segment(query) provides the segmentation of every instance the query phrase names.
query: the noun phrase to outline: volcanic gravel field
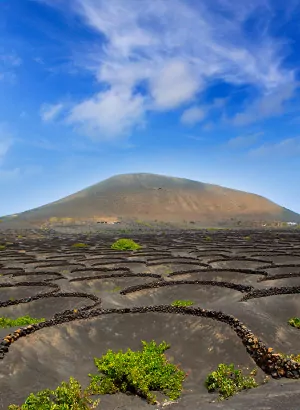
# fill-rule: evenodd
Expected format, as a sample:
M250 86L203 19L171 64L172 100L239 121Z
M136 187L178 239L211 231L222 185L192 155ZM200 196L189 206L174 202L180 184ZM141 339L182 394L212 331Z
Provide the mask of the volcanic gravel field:
M116 350L141 349L141 340L171 343L171 348L165 352L168 359L179 365L188 375L184 382L182 395L178 401L168 405L169 409L265 409L300 410L300 363L280 357L277 353L300 354L300 330L286 323L292 317L300 317L300 231L244 231L240 230L198 231L175 231L164 234L155 233L123 234L113 233L106 235L100 233L69 235L55 232L33 231L17 232L9 230L0 232L0 244L7 244L5 249L0 251L0 316L15 318L26 315L38 318L46 318L45 322L21 328L0 329L0 409L6 409L11 403L22 404L29 394L47 388L53 389L73 375L85 388L89 381L88 373L96 373L93 357L100 357L109 349ZM240 393L226 401L218 402L218 394L208 394L204 384L207 374L216 369L219 363L233 363L247 373L257 367L259 387ZM162 395L158 394L159 404L151 405L137 396L123 394L103 395L98 408L108 410L160 409L164 407ZM135 251L115 251L109 248L115 239L129 237L142 245L142 249ZM172 307L171 302L178 300L193 300L194 305L187 308ZM87 248L74 248L73 243L86 242ZM266 375L270 376L269 382L263 383Z

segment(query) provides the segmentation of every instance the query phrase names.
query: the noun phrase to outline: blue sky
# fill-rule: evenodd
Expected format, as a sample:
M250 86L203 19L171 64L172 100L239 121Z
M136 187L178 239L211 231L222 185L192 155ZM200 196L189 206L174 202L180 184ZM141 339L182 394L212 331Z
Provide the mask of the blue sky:
M250 2L233 0L0 0L0 215L16 213L59 199L115 174L135 172L149 172L193 179L257 193L300 213L300 75L300 6L297 0L254 0Z

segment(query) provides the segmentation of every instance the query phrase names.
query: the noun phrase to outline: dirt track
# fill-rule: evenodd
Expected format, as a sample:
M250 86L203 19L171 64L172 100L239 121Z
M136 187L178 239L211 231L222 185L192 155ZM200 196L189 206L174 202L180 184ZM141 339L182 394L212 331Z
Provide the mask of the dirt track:
M266 367L256 351L273 347L274 352L300 353L300 330L290 327L286 321L291 317L300 316L300 232L277 231L223 231L215 232L174 232L167 235L145 234L128 236L143 245L142 250L134 252L118 252L110 250L110 244L123 234L68 235L27 231L22 239L14 231L0 233L0 243L11 242L0 254L0 315L15 318L25 314L46 318L47 322L33 327L32 331L12 342L0 363L0 409L6 409L10 403L22 403L29 393L48 387L53 388L71 376L79 379L85 387L88 382L87 374L95 371L93 358L101 356L108 349L139 349L141 340L167 341L172 346L165 354L190 374L184 383L184 391L178 403L170 405L170 409L300 409L300 371L294 363L288 368ZM262 381L266 372L272 376L270 382L250 391L242 393L223 403L216 403L217 395L208 394L203 384L207 374L216 368L218 364L232 362L244 369L258 367L258 380ZM137 397L119 394L102 397L99 408L108 410L162 408L158 405L151 406ZM177 299L189 299L195 302L190 309L170 308L170 304ZM86 242L90 247L82 249L71 248L75 242ZM258 338L257 346L248 342L249 334ZM0 337L4 337L14 329L0 329Z

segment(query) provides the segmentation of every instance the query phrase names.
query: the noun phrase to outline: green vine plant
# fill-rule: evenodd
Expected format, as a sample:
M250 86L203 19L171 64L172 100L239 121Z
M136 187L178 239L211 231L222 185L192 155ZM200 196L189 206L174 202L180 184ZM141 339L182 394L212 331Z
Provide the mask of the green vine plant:
M219 400L224 400L245 389L253 388L258 386L258 385L253 376L257 375L256 374L256 368L251 372L249 376L243 375L241 369L235 369L233 364L228 365L224 364L219 364L218 368L207 376L205 383L206 388L210 392L219 392Z
M186 307L190 306L194 304L194 302L190 300L177 300L173 302L172 301L171 306L180 307Z
M7 317L0 317L0 328L9 328L19 326L23 326L35 324L46 321L45 320L45 318L36 319L29 316L30 315L26 315L16 319L12 319Z
M288 323L293 327L300 329L300 318L296 317L289 319Z
M41 391L36 394L31 393L25 401L25 403L20 406L13 404L8 407L8 410L88 410L95 409L101 400L92 400L87 390L82 391L82 387L77 380L71 377L68 383L64 382L54 390L46 389Z
M175 365L167 361L164 352L171 346L164 342L158 345L154 341L148 342L142 341L143 349L135 352L129 349L125 352L114 352L110 350L100 359L94 358L95 364L100 374L89 374L91 381L88 390L93 394L111 394L119 392L131 392L145 399L152 404L157 402L156 396L151 391L161 391L172 400L177 399L180 395L186 374Z
M130 239L127 239L123 238L116 241L111 245L111 249L116 250L136 250L141 248L141 246L134 241Z

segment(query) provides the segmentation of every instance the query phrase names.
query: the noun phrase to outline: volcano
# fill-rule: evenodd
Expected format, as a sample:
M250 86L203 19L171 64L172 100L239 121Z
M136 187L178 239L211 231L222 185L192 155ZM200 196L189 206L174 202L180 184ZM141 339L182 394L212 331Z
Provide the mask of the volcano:
M205 224L218 223L233 220L249 221L258 220L263 221L300 222L300 215L273 202L261 196L251 193L187 179L146 173L133 173L113 176L105 180L57 201L19 214L13 219L35 222L44 222L54 218L70 218L70 220L80 220L127 219L137 218L147 220L156 220L170 222L195 221Z

